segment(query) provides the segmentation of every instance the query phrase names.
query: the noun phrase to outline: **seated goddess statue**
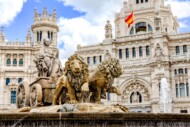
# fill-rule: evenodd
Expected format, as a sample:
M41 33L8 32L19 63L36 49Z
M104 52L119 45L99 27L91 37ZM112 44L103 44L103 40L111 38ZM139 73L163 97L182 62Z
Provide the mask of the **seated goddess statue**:
M43 46L40 50L39 54L37 54L34 60L35 63L38 70L38 76L41 77L49 77L52 71L53 65L55 61L55 58L53 52L49 46L50 44L50 40L48 39L44 39L43 42Z

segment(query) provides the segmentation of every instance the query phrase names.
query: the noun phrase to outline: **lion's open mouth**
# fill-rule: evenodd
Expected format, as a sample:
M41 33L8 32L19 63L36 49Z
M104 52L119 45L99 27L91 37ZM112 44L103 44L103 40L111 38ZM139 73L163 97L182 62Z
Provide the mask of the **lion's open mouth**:
M82 73L79 71L77 71L72 73L77 76L78 76Z

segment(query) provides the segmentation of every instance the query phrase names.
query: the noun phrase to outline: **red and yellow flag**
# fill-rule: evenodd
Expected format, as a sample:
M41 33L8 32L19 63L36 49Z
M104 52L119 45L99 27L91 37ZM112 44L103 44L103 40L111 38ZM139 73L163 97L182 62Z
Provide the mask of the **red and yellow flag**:
M125 21L128 25L128 29L132 23L133 25L134 20L134 16L133 11L125 20Z

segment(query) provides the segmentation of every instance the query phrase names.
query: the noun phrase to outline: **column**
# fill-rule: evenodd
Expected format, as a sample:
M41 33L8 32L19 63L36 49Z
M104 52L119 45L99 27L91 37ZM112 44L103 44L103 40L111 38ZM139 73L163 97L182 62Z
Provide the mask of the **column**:
M186 85L186 81L184 81L185 89L185 97L187 97Z
M178 87L178 98L180 98L180 83L181 82L177 81Z
M17 65L15 66L19 66L19 54L17 54Z
M136 58L134 59L136 59L140 58L139 51L140 53L139 48L140 47L135 47L136 53Z
M148 23L146 23L146 33L150 32L148 30Z
M129 59L132 59L132 48L131 47L127 49L129 49Z
M11 66L13 66L13 54L11 54L11 59L10 57L11 61Z

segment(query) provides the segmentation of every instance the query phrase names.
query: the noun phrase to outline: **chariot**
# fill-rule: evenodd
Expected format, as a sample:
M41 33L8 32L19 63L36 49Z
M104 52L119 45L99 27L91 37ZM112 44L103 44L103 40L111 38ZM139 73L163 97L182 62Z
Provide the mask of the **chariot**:
M49 83L50 78L49 77L41 78L43 77L39 78L35 81L33 83L29 84L26 82L21 82L18 88L17 93L17 108L28 107L28 106L33 107L35 107L47 105L51 105L52 103L52 99L56 86L56 84L54 83Z

